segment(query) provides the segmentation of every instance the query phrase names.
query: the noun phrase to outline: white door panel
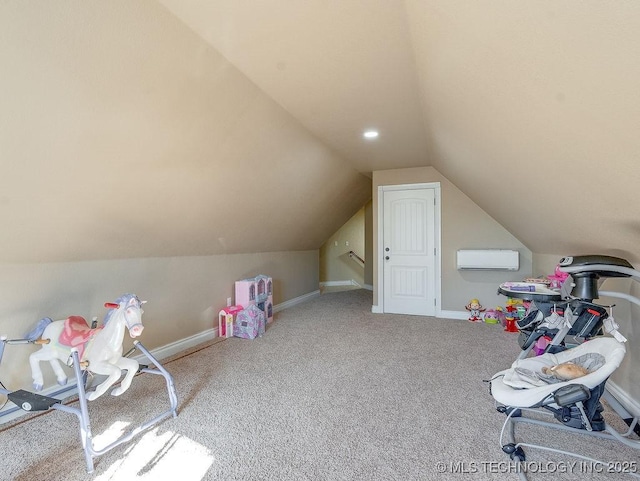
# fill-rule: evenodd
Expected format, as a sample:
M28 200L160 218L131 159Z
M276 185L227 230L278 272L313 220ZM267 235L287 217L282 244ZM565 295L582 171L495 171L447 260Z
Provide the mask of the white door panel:
M424 189L394 190L384 192L383 239L383 268L384 312L393 313L425 315L435 315L435 189Z

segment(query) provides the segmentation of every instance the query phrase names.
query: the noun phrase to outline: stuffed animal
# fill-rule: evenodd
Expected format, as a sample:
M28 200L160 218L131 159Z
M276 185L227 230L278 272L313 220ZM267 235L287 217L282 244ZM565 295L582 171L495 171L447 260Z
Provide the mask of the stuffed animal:
M555 289L560 289L569 276L569 274L560 270L560 266L557 264L553 275L548 275L547 277L550 282L550 288Z
M553 376L558 379L565 381L571 380L589 374L588 370L581 366L569 361L567 362L550 367L542 367L542 373L548 375Z
M500 322L498 317L500 312L496 309L489 309L485 311L484 316L484 322L490 324L497 324Z

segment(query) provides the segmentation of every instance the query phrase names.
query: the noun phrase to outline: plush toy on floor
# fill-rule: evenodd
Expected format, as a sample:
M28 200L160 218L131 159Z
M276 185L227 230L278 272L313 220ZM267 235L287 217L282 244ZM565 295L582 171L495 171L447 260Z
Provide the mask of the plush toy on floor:
M484 322L490 324L503 324L504 326L505 320L503 309L499 306L494 309L489 309L485 311L484 316Z
M567 362L550 367L543 367L542 370L543 374L549 375L561 380L566 381L578 378L589 374L589 371L585 368L579 365L569 361Z
M482 320L481 313L485 310L480 303L479 300L474 298L469 303L465 308L470 312L468 320L471 322L481 322Z

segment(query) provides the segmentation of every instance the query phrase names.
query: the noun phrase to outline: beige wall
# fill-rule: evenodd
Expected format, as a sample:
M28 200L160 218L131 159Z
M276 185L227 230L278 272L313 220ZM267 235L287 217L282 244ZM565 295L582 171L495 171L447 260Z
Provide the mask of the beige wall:
M349 256L350 250L367 261L365 251L365 207L363 207L321 246L319 253L320 262L320 282L353 281L362 287L365 283L365 267L359 262Z
M374 257L373 252L373 204L370 200L365 206L365 259L369 260L365 263L365 284L368 286L373 286L373 261Z
M640 368L640 352L636 347L640 341L640 308L623 299L603 296L595 301L602 305L615 305L613 312L614 319L620 325L620 331L628 340L626 344L627 352L625 358L620 366L610 378L618 386L635 402L636 414L640 416ZM640 290L637 282L626 279L607 279L601 283L599 290L620 292L640 297Z
M562 255L537 254L533 254L533 275L536 277L542 277L554 273L556 265L557 265L560 259L566 255L572 255L569 253Z
M638 156L640 149L640 89L636 88L640 74L640 2L614 0L558 1L534 1L405 0L405 6L411 32L427 135L431 144L430 163L535 253L553 254L570 251L581 254L596 252L623 257L639 257L638 226L640 203Z
M320 282L345 281L353 280L363 287L371 288L373 284L373 228L372 224L373 208L372 202L370 201L356 214L320 248ZM365 264L363 268L347 256L350 249L352 250L365 260ZM347 239L350 243L349 248L344 244ZM350 239L356 239L355 243Z
M0 179L0 263L56 262L149 257L193 256L316 249L370 198L370 181L312 133L199 36L156 1L59 1L0 2L0 41L2 107L0 111L0 136L2 175Z
M463 311L471 298L478 298L485 307L504 305L505 298L496 294L497 286L502 282L509 280L519 280L532 274L532 252L479 207L435 169L431 167L377 171L373 173L373 269L374 305L378 305L377 288L378 249L377 242L378 186L418 183L440 182L441 188L441 261L442 310ZM456 269L456 250L467 248L491 248L514 249L520 251L520 271L460 271Z
M126 292L135 293L145 301L143 321L146 328L141 339L146 348L153 349L195 335L217 326L217 312L226 305L226 298L234 296L234 281L262 273L272 276L274 283L274 301L275 305L318 290L318 250L307 251L188 257L148 258L110 261L93 261L68 263L18 264L3 264L0 270L0 313L0 335L21 339L43 317L60 319L79 314L87 319L97 315L101 321L106 309L102 307L104 302L112 301ZM31 346L8 346L0 368L0 380L11 389L30 388L31 379L27 356L36 348ZM43 372L51 373L50 366L43 366ZM56 382L51 375L46 382Z
M564 256L574 254L569 252L556 255L534 254L474 203L433 167L379 171L373 173L373 232L377 232L377 186L416 183L440 182L442 202L441 210L442 226L441 232L442 248L442 310L461 311L472 296L479 298L484 306L504 305L505 298L496 294L497 286L507 280L520 280L531 275L541 276L553 273L557 262ZM624 394L623 403L630 409L640 409L640 352L632 347L640 341L640 308L622 299L603 297L596 301L604 305L615 304L614 317L620 326L620 330L628 340L626 356L621 366L611 378ZM458 249L492 247L516 249L520 252L520 270L516 272L502 271L487 272L459 271L455 268L455 254ZM601 290L618 291L640 297L640 285L628 279L608 279L602 283ZM378 256L373 255L374 305L378 305L376 284ZM374 252L377 252L377 236L373 235ZM640 415L639 411L632 414Z

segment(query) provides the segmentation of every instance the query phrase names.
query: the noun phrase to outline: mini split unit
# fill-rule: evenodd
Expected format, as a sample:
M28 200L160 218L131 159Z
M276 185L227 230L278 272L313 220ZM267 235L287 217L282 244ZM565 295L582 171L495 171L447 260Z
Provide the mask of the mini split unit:
M519 252L516 250L490 249L485 249L481 250L457 250L457 269L506 270L519 270Z

